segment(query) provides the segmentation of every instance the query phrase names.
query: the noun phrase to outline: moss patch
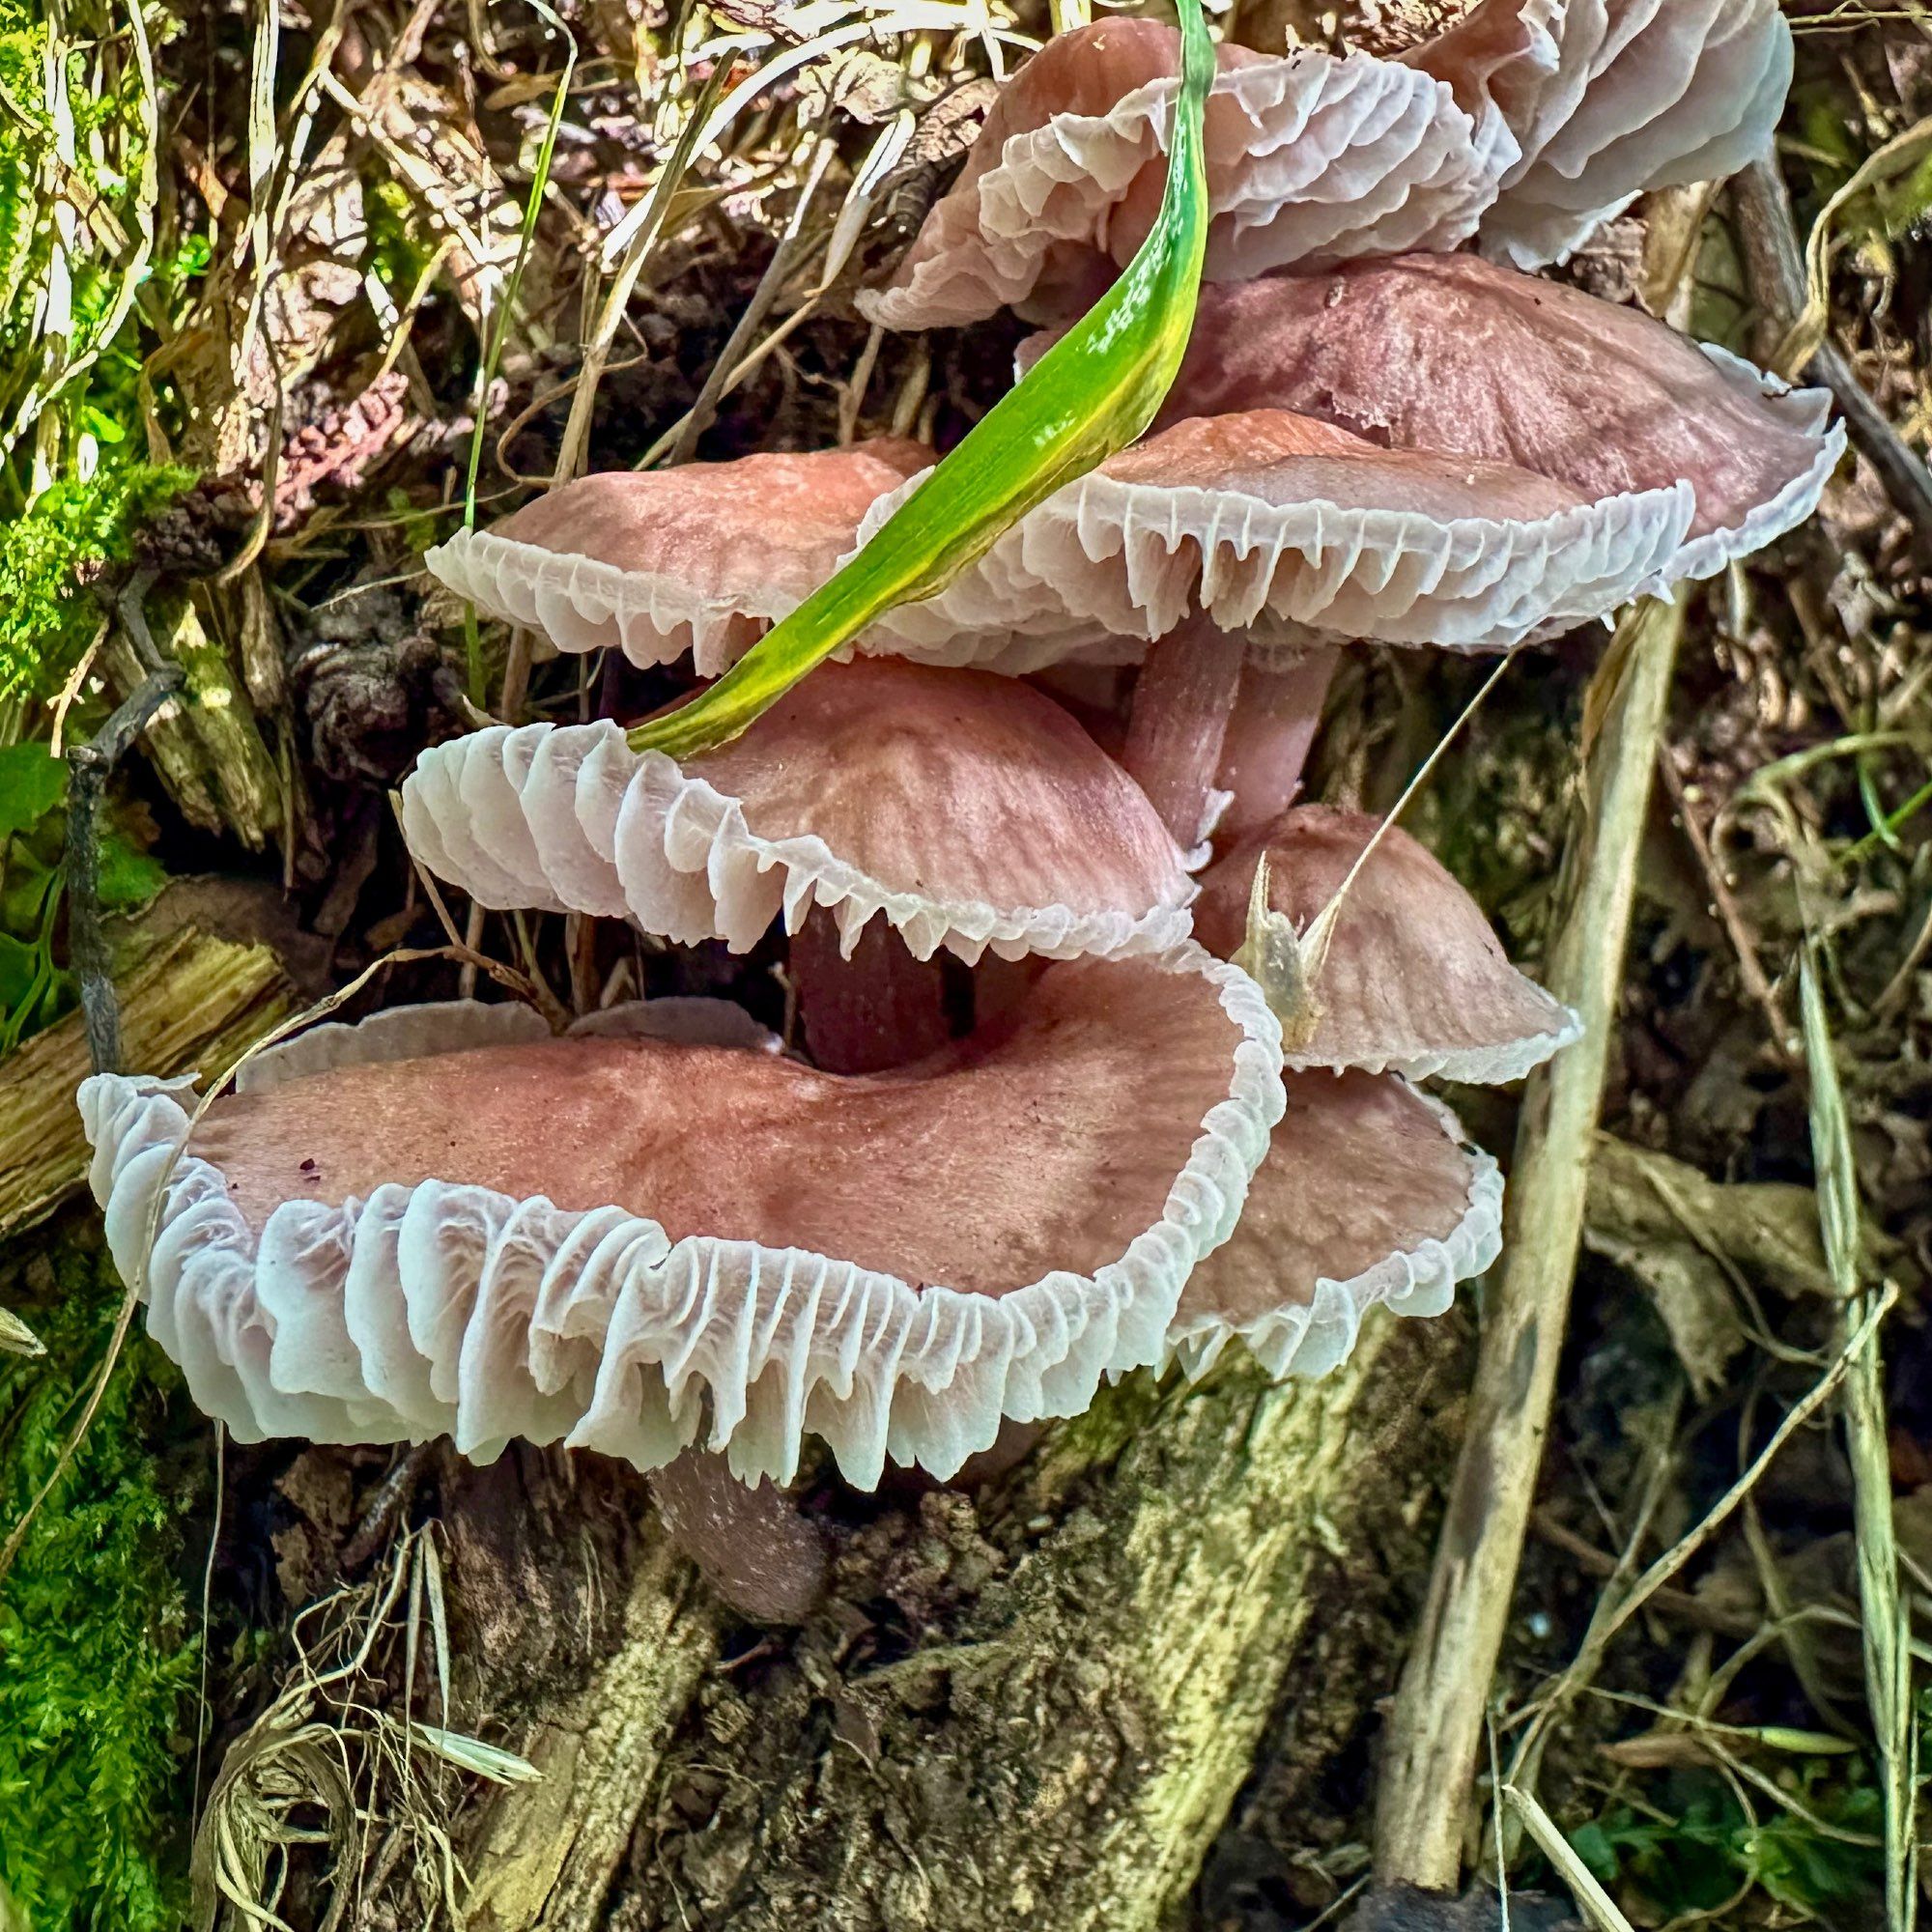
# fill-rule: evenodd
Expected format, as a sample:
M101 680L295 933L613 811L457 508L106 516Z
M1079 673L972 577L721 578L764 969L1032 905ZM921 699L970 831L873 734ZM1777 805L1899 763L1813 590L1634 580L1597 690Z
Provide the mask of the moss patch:
M127 560L132 535L193 480L188 470L135 462L103 468L85 480L57 480L0 528L0 697L23 693L50 696L78 661L99 619L99 607L86 587L110 563Z
M67 1927L158 1932L184 1922L185 1819L198 1645L182 1579L187 1512L201 1484L191 1459L169 1456L188 1429L171 1368L136 1329L82 1449L34 1521L0 1597L0 1917L9 1893L16 1918L39 1932ZM0 1356L0 1499L9 1528L53 1470L99 1363L122 1293L105 1257L76 1237L57 1237L22 1269L27 1294L8 1293L48 1347L44 1360Z

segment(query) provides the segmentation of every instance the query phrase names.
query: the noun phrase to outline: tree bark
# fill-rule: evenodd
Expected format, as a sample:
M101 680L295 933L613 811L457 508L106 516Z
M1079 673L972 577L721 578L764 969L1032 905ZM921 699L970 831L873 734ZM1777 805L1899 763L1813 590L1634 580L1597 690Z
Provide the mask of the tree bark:
M1397 1671L1388 1620L1404 1621L1456 1439L1466 1329L1454 1318L1436 1322L1371 1321L1350 1362L1322 1383L1271 1386L1243 1357L1195 1388L1141 1376L1111 1391L1000 1485L975 1494L904 1486L896 1496L837 1499L832 1599L802 1632L754 1633L716 1605L645 1517L629 1532L621 1585L599 1585L609 1615L584 1618L573 1670L558 1671L559 1640L600 1562L582 1540L558 1558L557 1513L527 1498L532 1469L486 1471L445 1492L458 1646L470 1660L461 1700L475 1713L527 1711L497 1732L544 1773L450 1822L471 1887L470 1932L580 1932L664 1926L746 1932L1010 1932L1017 1927L1149 1932L1174 1923L1269 1738L1305 1729L1318 1751L1361 1729ZM366 1923L407 1922L393 1900ZM1306 1765L1273 1788L1307 1790Z

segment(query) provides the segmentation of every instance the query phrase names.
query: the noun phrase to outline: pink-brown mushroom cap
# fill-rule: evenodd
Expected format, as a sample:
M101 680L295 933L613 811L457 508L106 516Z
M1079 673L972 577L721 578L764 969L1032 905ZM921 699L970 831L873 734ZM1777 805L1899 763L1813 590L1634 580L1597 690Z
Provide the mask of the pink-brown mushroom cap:
M498 1009L410 1009L302 1037L296 1055L256 1062L248 1090L216 1102L193 1136L174 1084L100 1075L80 1092L113 1253L149 1300L151 1332L184 1367L196 1399L247 1439L290 1432L332 1440L395 1440L451 1432L463 1451L488 1457L510 1436L570 1440L655 1466L708 1428L739 1475L790 1479L805 1430L823 1435L854 1482L873 1483L887 1454L946 1473L993 1439L1002 1418L1078 1412L1105 1374L1158 1360L1185 1274L1229 1233L1281 1104L1278 1036L1251 980L1190 947L1163 959L1050 968L1009 1020L914 1067L875 1076L826 1076L745 1043L736 1008L693 1029L686 1001L667 1036L549 1038L529 1014Z
M871 503L933 462L933 451L913 441L886 439L805 454L774 453L652 471L604 471L554 488L484 531L459 532L426 554L430 572L493 616L533 627L564 651L616 647L640 667L672 663L690 652L702 676L724 671L758 636L832 575Z
M1696 493L1688 542L1667 563L1667 579L1708 577L1807 517L1845 446L1842 430L1825 428L1830 399L1821 391L1792 391L1723 351L1694 343L1633 309L1464 255L1412 255L1204 292L1190 347L1160 420L1269 409L1300 411L1394 448L1518 465L1595 499L1686 483Z
M814 903L832 910L848 954L867 920L882 916L922 959L942 945L971 961L984 952L1066 957L1161 952L1187 936L1193 885L1151 803L1052 698L1014 678L870 658L819 668L729 745L681 764L660 753L634 754L617 725L490 727L425 752L404 788L404 821L412 850L434 871L491 906L558 908L632 918L642 929L687 944L714 937L748 951L780 916L795 931Z
M1600 224L1646 189L1723 178L1768 150L1793 73L1793 40L1776 0L1481 0L1463 19L1404 58L1448 83L1478 124L1478 141L1504 157L1496 204L1484 217L1478 242L1485 252L1528 270L1564 258Z
M1502 1183L1493 1160L1464 1143L1453 1114L1392 1076L1314 1071L1289 1074L1287 1107L1235 1233L1189 1277L1170 1337L1170 1347L1191 1376L1205 1372L1230 1341L1239 1339L1272 1375L1321 1376L1352 1351L1363 1315L1377 1305L1402 1316L1435 1316L1449 1308L1457 1282L1483 1272L1499 1252Z
M1122 639L1161 637L1197 609L1222 629L1247 632L1252 648L1360 639L1468 649L1505 649L1607 613L1651 582L1678 549L1693 504L1687 484L1588 500L1572 487L1507 463L1382 446L1287 410L1258 409L1236 414L1187 417L1108 461L1042 502L945 590L916 609L959 636L1000 621L1016 584L1031 584L1033 597Z
M1001 92L952 189L936 205L887 286L860 298L868 317L898 329L949 326L980 319L1009 304L1038 321L1080 312L1128 261L1154 222L1165 178L1165 141L1179 61L1177 30L1151 20L1104 20L1053 38ZM1205 272L1209 279L1240 279L1285 263L1424 246L1450 247L1470 234L1494 186L1472 144L1473 127L1446 87L1418 71L1358 54L1339 58L1306 48L1276 59L1224 43L1205 123L1211 225Z
M1568 1009L1512 966L1478 904L1428 850L1397 826L1387 829L1345 895L1312 990L1321 1013L1311 1037L1287 1056L1291 1067L1388 1069L1414 1079L1436 1075L1472 1084L1513 1081L1577 1037L1577 1022ZM1334 897L1381 822L1372 815L1312 805L1296 807L1216 863L1204 876L1195 917L1198 935L1210 951L1229 957L1242 945L1253 878L1262 853L1269 860L1269 904L1305 934Z

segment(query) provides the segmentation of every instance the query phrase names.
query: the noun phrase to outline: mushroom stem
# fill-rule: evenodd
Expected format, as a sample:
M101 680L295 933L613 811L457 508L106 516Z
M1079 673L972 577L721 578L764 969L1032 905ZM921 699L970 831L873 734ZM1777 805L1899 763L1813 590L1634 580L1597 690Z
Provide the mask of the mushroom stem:
M1220 630L1204 616L1195 616L1153 642L1136 679L1122 764L1148 795L1178 844L1190 854L1205 843L1213 831L1213 794L1231 719L1242 682L1246 645L1240 637Z
M789 944L788 966L804 1038L813 1063L824 1071L848 1074L876 1072L915 1062L946 1045L952 1037L942 958L916 959L895 932L880 920L867 922L849 959L841 956L838 924L830 911L814 907Z
M1225 848L1271 825L1294 802L1339 654L1337 646L1312 647L1285 668L1265 668L1250 661L1242 669L1236 704L1227 725L1215 785L1228 799L1216 831Z
M744 1616L761 1623L794 1624L806 1621L823 1596L828 1560L824 1541L788 1493L766 1480L749 1486L731 1475L724 1456L692 1448L650 1474L649 1485L662 1521L674 1547L697 1568L717 1595Z

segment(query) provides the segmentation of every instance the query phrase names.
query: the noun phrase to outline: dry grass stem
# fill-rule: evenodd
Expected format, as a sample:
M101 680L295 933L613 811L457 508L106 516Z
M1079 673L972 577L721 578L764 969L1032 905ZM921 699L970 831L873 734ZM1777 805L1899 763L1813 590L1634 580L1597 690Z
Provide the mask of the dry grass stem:
M1647 603L1627 612L1598 678L1583 809L1566 861L1573 895L1545 976L1552 991L1580 1013L1585 1031L1579 1043L1529 1077L1504 1224L1504 1254L1485 1299L1483 1339L1467 1427L1420 1628L1398 1691L1378 1800L1378 1872L1382 1881L1453 1888L1462 1864L1463 1819L1541 1461L1582 1227L1590 1155L1621 983L1640 841L1683 614L1675 604Z

